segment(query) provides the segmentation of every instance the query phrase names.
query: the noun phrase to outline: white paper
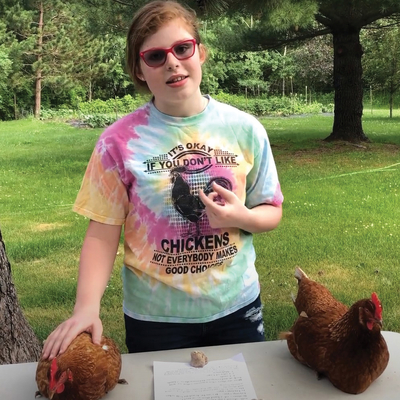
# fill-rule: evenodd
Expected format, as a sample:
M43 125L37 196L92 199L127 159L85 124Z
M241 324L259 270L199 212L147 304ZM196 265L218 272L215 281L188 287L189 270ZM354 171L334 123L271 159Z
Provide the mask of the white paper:
M228 360L211 361L202 368L191 367L189 363L167 362L154 361L154 384L155 400L252 400L257 397L253 386L251 380L243 355L241 353Z

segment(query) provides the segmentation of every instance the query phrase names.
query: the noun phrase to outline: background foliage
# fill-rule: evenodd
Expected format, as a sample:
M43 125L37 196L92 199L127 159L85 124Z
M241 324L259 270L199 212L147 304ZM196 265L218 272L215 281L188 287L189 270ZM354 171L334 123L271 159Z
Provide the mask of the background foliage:
M6 120L24 117L33 113L35 102L35 82L40 71L42 85L41 96L42 110L72 109L79 112L83 103L95 100L123 99L127 94L136 99L137 95L125 70L125 36L133 12L146 1L89 0L64 2L57 0L0 0L0 110L0 120ZM313 19L317 1L305 0L297 2L279 0L280 8L271 8L269 13L255 13L260 6L256 1L249 2L247 10L241 9L240 13L229 13L219 17L214 14L202 16L201 23L202 40L208 48L209 59L204 67L201 91L214 95L220 93L240 95L248 98L274 96L301 96L305 103L319 95L333 92L333 48L331 35L311 37L299 43L291 39L298 35L317 30L319 25ZM362 31L362 41L364 48L365 90L370 87L394 107L399 107L395 97L399 87L400 72L398 41L399 29L387 18ZM43 5L43 30L39 30L40 5ZM258 113L262 115L271 111L262 106ZM111 105L106 113L115 113L115 106ZM288 100L284 98L281 108L285 108ZM194 7L202 2L187 2ZM282 42L282 38L286 38L288 43Z

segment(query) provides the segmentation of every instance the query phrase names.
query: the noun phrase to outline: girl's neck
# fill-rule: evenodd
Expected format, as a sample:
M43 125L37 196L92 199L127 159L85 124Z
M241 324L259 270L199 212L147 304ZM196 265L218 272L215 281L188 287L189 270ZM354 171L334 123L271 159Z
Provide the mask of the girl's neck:
M185 99L185 101L173 101L166 103L161 103L155 98L153 98L153 102L156 108L161 112L168 115L175 117L190 117L201 113L206 107L208 103L208 99L200 94L200 90L197 94L190 99Z

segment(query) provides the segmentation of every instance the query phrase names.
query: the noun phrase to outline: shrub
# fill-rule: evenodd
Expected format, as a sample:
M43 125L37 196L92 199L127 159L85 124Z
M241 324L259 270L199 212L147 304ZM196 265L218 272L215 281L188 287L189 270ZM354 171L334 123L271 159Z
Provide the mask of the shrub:
M114 122L119 118L135 110L149 100L149 96L138 95L134 97L127 95L122 98L110 99L106 101L97 99L90 102L80 103L77 109L42 110L41 115L41 119L76 119L81 123L79 124L96 128L106 127ZM248 97L232 94L227 94L222 92L212 96L217 100L231 105L256 116L285 116L297 114L313 114L330 112L334 111L332 102L324 105L318 102L306 103L301 95L288 96L282 97L276 96Z
M80 103L78 109L81 113L86 114L109 114L113 113L118 115L125 115L133 111L145 103L149 100L148 96L144 96L139 94L134 97L127 95L122 98L109 99L105 101L97 99L90 102Z
M88 126L92 128L102 128L110 125L113 123L118 119L114 113L114 115L108 114L94 114L92 115L86 115L81 117L81 122L82 120L83 124Z
M42 109L40 115L40 119L42 120L57 119L61 119L61 120L70 118L76 115L76 111L75 111L71 109L61 109L57 110L47 109Z
M280 97L276 96L256 98L247 98L243 96L233 95L229 95L224 93L220 93L214 96L217 100L234 106L242 110L250 113L256 116L286 116L296 114L315 114L323 112L333 112L333 103L324 105L317 102L305 103L302 96L290 96Z

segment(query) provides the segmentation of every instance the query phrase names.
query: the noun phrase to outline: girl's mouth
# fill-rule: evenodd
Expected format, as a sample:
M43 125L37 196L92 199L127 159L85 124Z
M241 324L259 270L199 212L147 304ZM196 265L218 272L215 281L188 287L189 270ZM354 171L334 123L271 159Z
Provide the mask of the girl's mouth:
M187 76L178 76L180 77L173 78L169 80L166 82L167 84L176 83L181 81L187 78Z

